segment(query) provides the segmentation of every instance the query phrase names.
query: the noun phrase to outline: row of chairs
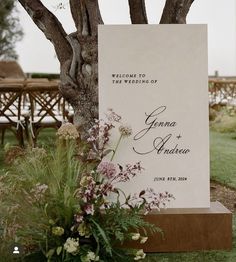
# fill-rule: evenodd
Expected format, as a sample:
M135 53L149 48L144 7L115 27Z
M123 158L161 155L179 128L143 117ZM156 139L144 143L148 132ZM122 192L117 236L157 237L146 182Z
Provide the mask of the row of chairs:
M40 132L43 128L59 128L63 121L71 121L72 109L58 91L58 82L54 81L42 81L44 80L36 81L18 81L0 81L0 129L2 132L1 142L4 143L5 130L9 129L13 132L21 145L24 146L24 136L27 137L31 136L33 141L34 145L37 143L37 139Z
M236 106L236 80L234 79L209 79L209 100L210 106L219 105L225 105Z

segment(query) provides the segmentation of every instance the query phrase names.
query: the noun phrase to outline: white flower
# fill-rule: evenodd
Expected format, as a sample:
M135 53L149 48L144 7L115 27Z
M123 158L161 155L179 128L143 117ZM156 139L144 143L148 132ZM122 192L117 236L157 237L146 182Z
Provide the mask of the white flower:
M76 239L72 238L68 238L65 243L64 246L64 248L67 252L73 254L71 255L76 255L79 249L79 240L77 237Z
M108 121L115 122L120 122L121 118L122 117L118 115L112 110L114 109L109 108L107 111L106 116L108 120Z
M99 256L96 256L94 252L90 251L87 253L87 257L86 257L89 262L92 261L99 261Z
M128 124L124 124L119 127L119 131L122 136L126 136L127 137L131 135L132 134L132 130L131 126L127 125Z
M140 233L133 233L131 238L133 239L131 240L138 240L140 237Z
M141 237L140 242L142 244L146 243L146 242L148 239L148 237Z
M87 258L91 260L95 260L95 256L96 257L94 252L90 251L89 251L87 255Z
M63 139L67 140L72 139L77 139L79 136L79 134L75 126L71 123L64 123L66 124L62 124L60 128L58 129L57 133L56 133L59 138L59 139Z
M143 251L143 249L141 249L137 251L135 256L134 259L135 260L140 260L145 258L146 256L146 255Z

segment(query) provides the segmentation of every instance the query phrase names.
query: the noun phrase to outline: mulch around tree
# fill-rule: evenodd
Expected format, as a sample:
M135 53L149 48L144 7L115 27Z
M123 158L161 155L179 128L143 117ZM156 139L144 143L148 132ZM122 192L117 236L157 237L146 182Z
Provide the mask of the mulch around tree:
M211 181L211 201L218 201L220 202L233 213L236 212L236 190L235 190L224 185L218 183L214 181Z

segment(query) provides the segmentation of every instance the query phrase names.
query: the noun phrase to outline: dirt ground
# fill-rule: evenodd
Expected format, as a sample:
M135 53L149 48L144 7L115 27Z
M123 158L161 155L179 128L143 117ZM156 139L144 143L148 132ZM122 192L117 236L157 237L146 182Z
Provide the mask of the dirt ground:
M211 184L211 201L218 201L220 202L232 212L236 212L236 190L234 190L218 183L212 181Z

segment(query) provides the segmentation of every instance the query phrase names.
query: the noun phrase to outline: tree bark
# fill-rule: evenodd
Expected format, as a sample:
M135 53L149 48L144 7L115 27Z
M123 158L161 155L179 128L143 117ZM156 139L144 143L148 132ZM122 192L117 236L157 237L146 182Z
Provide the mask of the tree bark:
M61 81L60 90L62 94L71 104L74 110L74 123L80 131L82 138L86 136L89 129L94 124L94 119L98 118L98 55L97 32L97 25L103 23L100 12L97 0L70 0L70 6L73 19L77 29L77 31L67 36L67 38L72 48L73 52L72 60L62 65L61 72Z
M95 118L98 118L98 57L97 34L97 25L103 23L98 4L98 0L70 0L70 6L71 12L76 28L76 32L67 35L58 19L44 6L40 0L18 0L32 18L34 22L45 35L53 44L58 58L60 62L61 68L60 76L61 82L59 88L62 94L72 106L74 110L74 123L79 129L82 138L86 138L90 127L93 123ZM186 17L193 0L166 0L166 2L161 19L161 23L186 23ZM145 24L148 22L146 13L145 0L128 0L132 24Z
M146 13L145 1L143 0L129 0L130 15L132 24L147 24L148 22L147 16Z
M98 118L98 67L97 30L97 25L103 23L102 20L97 0L70 0L70 6L72 15L77 31L68 35L66 33L57 18L44 6L40 0L18 0L32 18L34 22L45 35L53 44L58 58L60 62L61 68L60 76L61 82L59 88L63 96L67 99L74 109L74 122L81 134L82 138L86 138L87 132L93 123L95 118Z
M66 39L66 35L67 35L58 19L43 5L40 0L18 0L24 8L28 13L34 22L38 27L45 35L48 40L50 40L53 44L58 58L61 64L62 64L69 59L71 59L72 51L72 50L69 43Z
M160 22L162 24L185 24L186 22L186 17L192 4L195 1L193 0L166 0L162 15Z

